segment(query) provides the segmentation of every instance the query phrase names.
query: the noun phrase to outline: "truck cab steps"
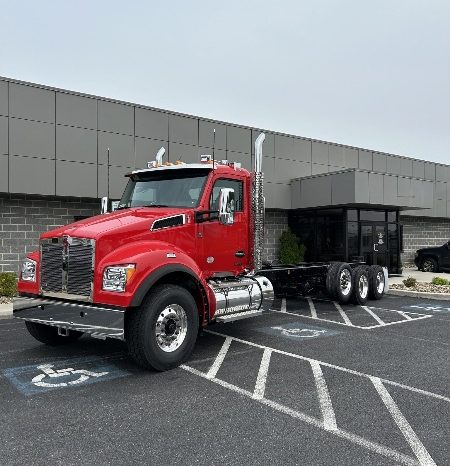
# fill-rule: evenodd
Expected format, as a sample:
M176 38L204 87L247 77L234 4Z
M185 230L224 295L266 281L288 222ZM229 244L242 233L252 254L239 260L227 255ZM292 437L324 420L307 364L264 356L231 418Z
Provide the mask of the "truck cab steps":
M261 310L252 310L250 311L246 311L227 315L219 316L216 318L216 322L221 323L226 323L239 320L257 316L262 314L264 312Z

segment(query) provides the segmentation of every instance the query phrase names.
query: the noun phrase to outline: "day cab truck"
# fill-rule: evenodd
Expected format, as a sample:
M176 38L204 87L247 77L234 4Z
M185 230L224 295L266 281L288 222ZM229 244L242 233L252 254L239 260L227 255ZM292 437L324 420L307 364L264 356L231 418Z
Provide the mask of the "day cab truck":
M130 354L141 367L159 370L173 369L187 359L193 350L200 329L214 322L227 322L255 316L270 309L275 295L325 293L340 303L352 302L364 304L368 298L381 299L387 285L387 272L378 266L342 263L305 263L286 266L263 265L264 207L262 161L262 146L265 136L262 132L255 142L255 171L251 173L236 163L215 161L209 156L203 156L200 163L162 163L162 150L147 169L136 170L128 174L129 180L116 210L70 224L45 233L41 236L39 250L29 254L22 265L18 284L19 296L14 302L14 317L24 320L29 333L43 344L58 345L73 342L85 334L100 338L116 338L126 342Z

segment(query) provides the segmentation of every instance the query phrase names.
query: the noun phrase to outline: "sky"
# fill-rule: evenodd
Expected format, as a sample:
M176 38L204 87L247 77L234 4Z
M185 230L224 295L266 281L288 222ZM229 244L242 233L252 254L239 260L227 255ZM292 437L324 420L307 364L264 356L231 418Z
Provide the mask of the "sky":
M450 164L450 2L446 0L262 0L258 1L172 0L161 1L48 0L11 2L0 0L1 21L0 36L0 75L22 80L270 130Z

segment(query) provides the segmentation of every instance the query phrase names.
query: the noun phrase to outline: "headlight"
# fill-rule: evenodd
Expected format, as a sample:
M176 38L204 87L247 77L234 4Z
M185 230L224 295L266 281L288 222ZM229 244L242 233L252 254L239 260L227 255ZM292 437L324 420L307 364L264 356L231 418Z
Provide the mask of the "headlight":
M22 264L21 269L21 280L24 281L32 282L36 282L36 262L31 259L27 258Z
M135 264L129 264L125 265L110 266L106 267L103 274L103 285L102 287L104 291L124 292L127 283L131 278L135 271Z

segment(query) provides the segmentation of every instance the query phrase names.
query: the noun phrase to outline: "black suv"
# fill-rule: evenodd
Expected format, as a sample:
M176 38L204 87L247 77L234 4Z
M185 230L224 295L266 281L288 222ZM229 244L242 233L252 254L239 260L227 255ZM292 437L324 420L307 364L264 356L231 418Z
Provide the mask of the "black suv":
M438 272L441 270L450 270L450 240L442 246L425 248L417 250L414 261L419 270L427 272Z

